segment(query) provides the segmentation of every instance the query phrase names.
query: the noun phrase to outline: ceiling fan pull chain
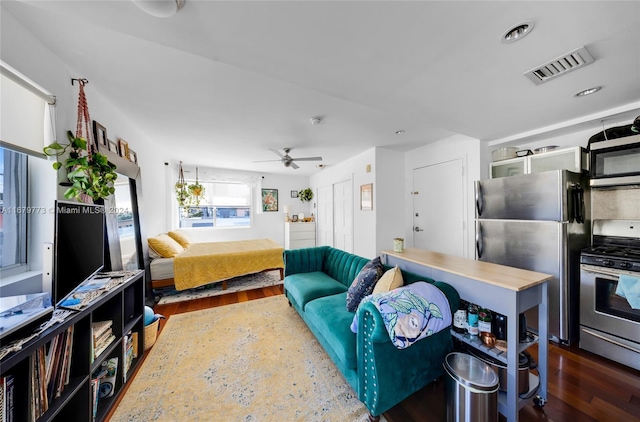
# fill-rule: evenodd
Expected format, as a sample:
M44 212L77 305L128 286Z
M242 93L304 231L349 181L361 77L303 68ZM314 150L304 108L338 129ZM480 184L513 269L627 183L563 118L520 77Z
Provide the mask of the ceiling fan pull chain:
M75 136L79 138L83 138L83 120L84 122L84 127L86 134L85 139L87 143L87 152L89 158L94 151L95 146L92 140L92 133L90 129L90 123L91 121L88 106L84 89L85 84L89 82L85 79L77 79L79 86L78 108L76 132Z

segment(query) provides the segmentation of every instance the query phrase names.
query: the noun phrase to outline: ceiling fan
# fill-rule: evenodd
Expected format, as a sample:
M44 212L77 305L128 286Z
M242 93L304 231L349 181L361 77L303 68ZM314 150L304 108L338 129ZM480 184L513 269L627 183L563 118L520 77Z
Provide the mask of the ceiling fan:
M262 162L281 161L285 167L292 167L293 169L297 169L300 167L293 162L296 161L322 161L322 157L310 157L292 158L289 154L292 148L283 148L284 155L277 150L269 149L281 158L278 160L271 160L253 161L256 162Z

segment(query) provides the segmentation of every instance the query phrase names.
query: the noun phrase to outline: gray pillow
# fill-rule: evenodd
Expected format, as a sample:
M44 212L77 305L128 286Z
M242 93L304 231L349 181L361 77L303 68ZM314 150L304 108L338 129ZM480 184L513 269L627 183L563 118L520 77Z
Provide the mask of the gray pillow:
M361 300L372 293L376 283L384 273L384 268L379 257L377 257L366 264L353 281L347 292L346 305L348 311L355 312Z

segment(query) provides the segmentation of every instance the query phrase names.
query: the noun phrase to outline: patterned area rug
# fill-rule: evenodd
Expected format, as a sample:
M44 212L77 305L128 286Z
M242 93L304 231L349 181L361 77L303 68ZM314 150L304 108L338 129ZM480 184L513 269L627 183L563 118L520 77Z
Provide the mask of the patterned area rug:
M365 421L369 413L297 313L288 303L283 295L273 297L171 316L111 419L112 422L133 421Z
M178 291L173 288L154 289L154 295L159 299L158 304L166 304L203 298L246 290L277 285L283 283L278 270L274 271L264 272L237 277L227 280L227 289L223 290L221 281L202 286L197 288Z

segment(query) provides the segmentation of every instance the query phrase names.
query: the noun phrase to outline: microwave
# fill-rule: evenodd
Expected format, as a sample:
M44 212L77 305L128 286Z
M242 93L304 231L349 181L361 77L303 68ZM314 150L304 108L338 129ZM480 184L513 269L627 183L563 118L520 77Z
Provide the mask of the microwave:
M640 134L593 143L590 146L590 185L594 187L610 186L631 185L640 184Z

